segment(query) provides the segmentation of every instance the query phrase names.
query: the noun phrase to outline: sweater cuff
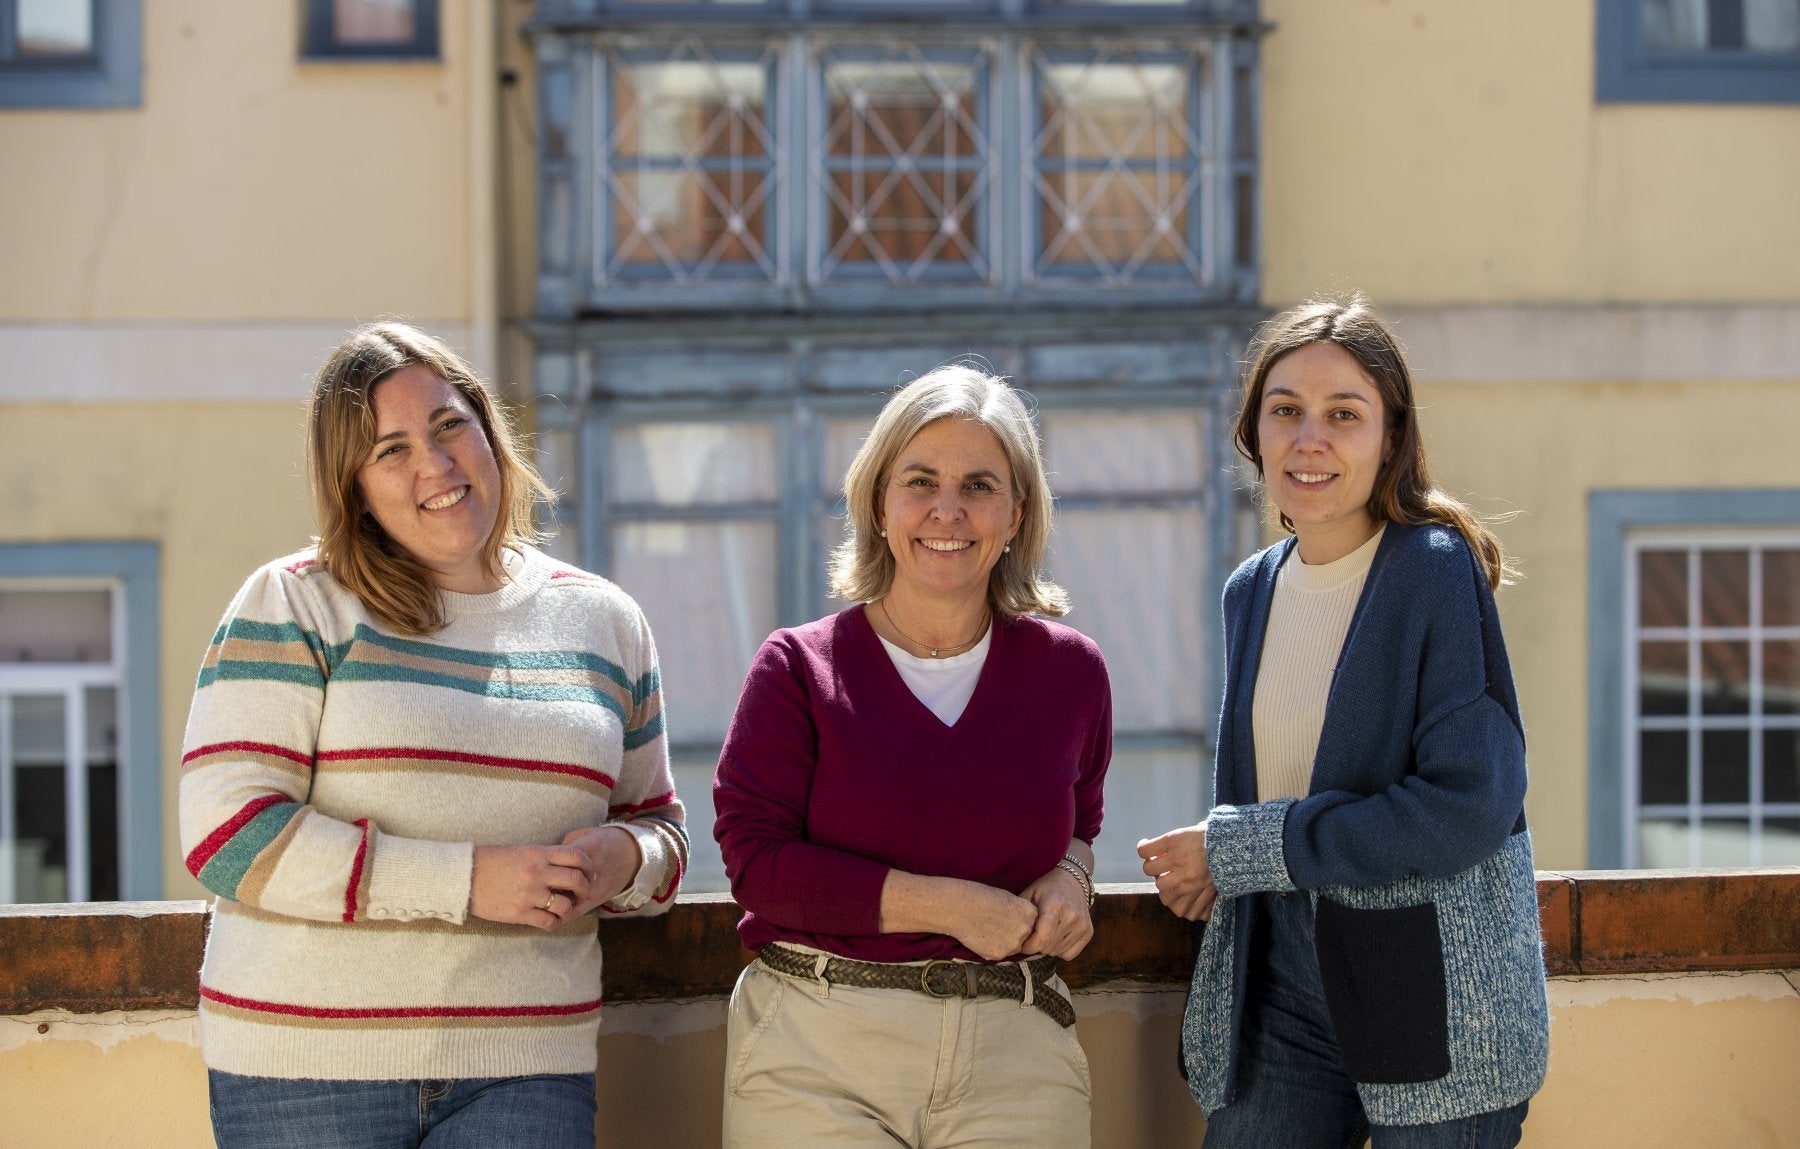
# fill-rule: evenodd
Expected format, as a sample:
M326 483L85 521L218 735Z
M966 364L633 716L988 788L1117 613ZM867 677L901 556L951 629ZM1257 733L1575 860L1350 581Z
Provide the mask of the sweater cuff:
M474 846L468 842L444 842L377 834L374 844L374 860L368 892L367 916L372 919L399 920L437 919L462 925L470 902Z
M1289 798L1245 806L1226 805L1213 808L1207 820L1206 847L1210 874L1221 898L1230 898L1261 891L1287 892L1297 889L1288 871L1285 861L1283 830L1287 813L1297 800Z
M665 836L652 826L626 821L615 821L607 824L630 833L636 841L642 857L642 862L631 884L604 905L613 912L629 912L643 906L664 886L675 856Z

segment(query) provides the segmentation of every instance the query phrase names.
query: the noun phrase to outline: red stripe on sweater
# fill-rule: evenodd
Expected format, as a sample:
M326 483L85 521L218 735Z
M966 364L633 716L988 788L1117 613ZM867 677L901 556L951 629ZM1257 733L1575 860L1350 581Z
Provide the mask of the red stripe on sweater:
M230 819L217 828L191 851L184 862L190 873L197 877L206 864L241 829L265 809L289 800L285 795L276 793L265 795L249 802Z
M201 746L185 754L182 759L183 765L198 758L218 753L237 752L263 753L285 758L310 768L314 760L307 754L274 744L249 741L229 741Z
M564 579L575 579L581 581L599 582L605 581L589 573L564 570L557 570L550 575L551 580Z
M280 1015L324 1019L392 1019L458 1017L531 1017L570 1016L595 1011L602 1007L604 998L588 1002L563 1005L535 1006L466 1006L325 1008L256 1000L226 993L202 985L199 990L202 998L243 1009Z
M639 813L646 810L669 806L675 801L674 791L670 791L638 803L609 806L609 816L614 816Z
M296 573L310 566L315 565L317 560L313 559L304 559L283 568L290 573Z
M510 758L434 749L402 747L374 747L345 749L319 752L316 756L317 762L370 760L412 759L453 762L576 776L596 781L610 789L615 783L613 778L603 772L568 763Z
M364 832L353 860L353 865L346 892L345 910L342 920L347 923L356 921L356 914L358 889L362 878L369 837L368 819L357 819L353 824Z

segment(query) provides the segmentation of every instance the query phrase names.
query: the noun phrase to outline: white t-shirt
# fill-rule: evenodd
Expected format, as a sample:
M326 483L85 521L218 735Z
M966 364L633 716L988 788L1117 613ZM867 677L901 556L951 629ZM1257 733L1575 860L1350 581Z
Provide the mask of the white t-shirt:
M991 644L991 624L976 645L966 652L946 658L928 658L913 655L882 637L881 642L906 684L920 701L947 726L953 726L963 712L974 691Z

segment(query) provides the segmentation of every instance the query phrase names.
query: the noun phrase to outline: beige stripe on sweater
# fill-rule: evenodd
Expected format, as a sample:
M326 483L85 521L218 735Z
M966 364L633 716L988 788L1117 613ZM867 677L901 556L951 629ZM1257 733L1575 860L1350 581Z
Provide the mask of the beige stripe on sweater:
M1258 802L1307 796L1333 675L1355 609L1383 532L1379 531L1354 552L1328 564L1309 566L1300 561L1297 546L1278 571L1254 693L1253 716Z

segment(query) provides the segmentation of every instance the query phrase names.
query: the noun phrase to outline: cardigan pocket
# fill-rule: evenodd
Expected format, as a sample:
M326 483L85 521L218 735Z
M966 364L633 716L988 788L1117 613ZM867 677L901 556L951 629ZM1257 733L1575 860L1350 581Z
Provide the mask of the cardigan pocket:
M1449 1074L1446 982L1437 907L1429 902L1404 908L1358 909L1318 896L1315 911L1315 945L1326 1002L1348 1076L1360 1083L1399 1084L1431 1081Z

